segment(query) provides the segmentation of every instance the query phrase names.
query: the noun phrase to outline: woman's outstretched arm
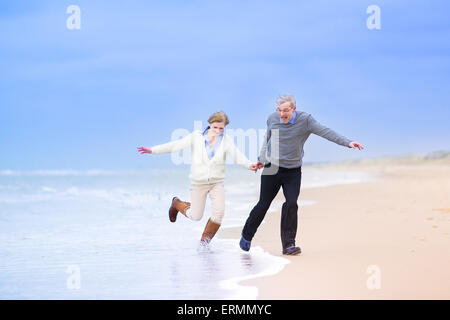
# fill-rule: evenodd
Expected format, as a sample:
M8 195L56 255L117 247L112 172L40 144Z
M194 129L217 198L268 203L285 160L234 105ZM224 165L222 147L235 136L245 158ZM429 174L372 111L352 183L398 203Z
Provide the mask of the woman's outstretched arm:
M164 144L158 145L151 147L137 147L138 151L142 154L148 153L149 154L160 154L174 152L184 149L190 146L191 146L192 140L192 134L189 134L181 139L169 142Z
M257 165L257 163L253 163L235 146L233 141L231 139L227 141L227 147L226 151L227 153L232 159L235 163L243 167L251 170L255 172L259 169Z

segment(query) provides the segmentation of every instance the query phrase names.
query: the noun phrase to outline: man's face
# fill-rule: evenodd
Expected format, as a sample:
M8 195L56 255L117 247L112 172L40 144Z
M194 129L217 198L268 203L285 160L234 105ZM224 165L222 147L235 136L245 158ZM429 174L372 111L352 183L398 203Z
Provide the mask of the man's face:
M295 106L291 107L291 103L290 101L286 101L285 103L279 104L277 110L280 117L283 123L287 123L291 120L296 109L296 107Z

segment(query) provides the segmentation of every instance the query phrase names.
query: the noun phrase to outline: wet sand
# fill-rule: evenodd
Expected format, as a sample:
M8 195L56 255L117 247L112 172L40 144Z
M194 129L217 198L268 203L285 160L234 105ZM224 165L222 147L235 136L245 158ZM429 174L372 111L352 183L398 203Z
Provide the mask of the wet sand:
M303 249L300 256L285 256L281 254L280 227L280 210L269 211L252 242L252 246L260 246L270 253L290 260L283 270L275 275L244 281L239 284L258 287L258 299L450 299L450 158L423 160L423 156L407 158L382 159L326 165L304 166L303 171L313 168L324 170L347 170L367 171L377 175L379 180L372 182L303 189L298 200L318 202L308 206L300 206L297 239L297 244ZM239 239L241 228L223 230L222 236ZM283 200L281 191L277 197Z

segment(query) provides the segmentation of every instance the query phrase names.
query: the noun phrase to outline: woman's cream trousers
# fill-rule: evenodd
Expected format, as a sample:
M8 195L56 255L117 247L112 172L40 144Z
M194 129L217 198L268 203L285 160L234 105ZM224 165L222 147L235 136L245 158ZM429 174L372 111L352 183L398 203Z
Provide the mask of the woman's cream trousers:
M193 220L199 220L203 217L206 201L208 193L211 200L212 213L210 219L217 224L221 224L224 214L225 205L225 201L224 182L218 182L220 183L206 184L191 184L191 195L190 200L191 204L190 208L186 211L186 216Z

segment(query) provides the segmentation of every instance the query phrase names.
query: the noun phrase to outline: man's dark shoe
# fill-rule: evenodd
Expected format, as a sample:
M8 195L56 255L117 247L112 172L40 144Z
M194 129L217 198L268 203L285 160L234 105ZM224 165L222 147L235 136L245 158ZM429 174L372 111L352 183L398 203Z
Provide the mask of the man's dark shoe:
M240 242L239 244L241 249L245 251L249 251L251 246L251 241L249 241L245 239L243 238L245 237L241 237Z
M283 249L283 254L286 255L297 255L301 253L301 248L294 245L292 245Z

